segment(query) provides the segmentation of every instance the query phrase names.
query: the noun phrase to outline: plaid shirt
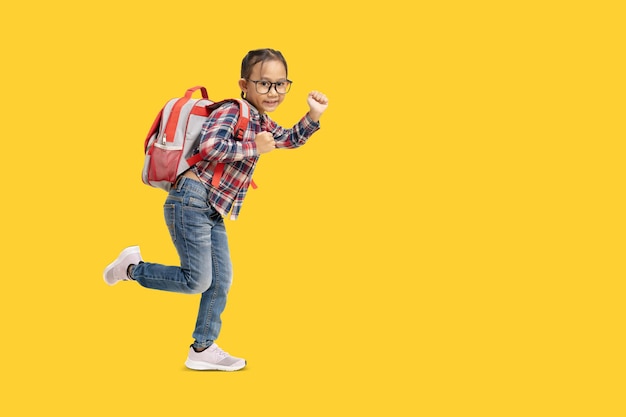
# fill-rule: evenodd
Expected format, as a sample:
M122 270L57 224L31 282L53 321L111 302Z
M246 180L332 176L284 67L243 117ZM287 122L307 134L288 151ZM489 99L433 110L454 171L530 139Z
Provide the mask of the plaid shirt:
M207 157L192 168L194 172L208 189L208 195L209 203L221 214L225 216L232 210L231 219L235 220L238 216L251 180L259 156L254 139L257 133L264 131L271 132L276 142L276 148L296 148L305 144L312 134L320 128L319 122L315 122L306 114L292 129L284 129L266 115L262 115L250 104L250 121L241 141L234 140L234 130L239 112L238 104L229 102L221 106L212 113L204 124L200 136L200 147ZM226 163L218 188L213 187L211 183L214 170L217 163Z

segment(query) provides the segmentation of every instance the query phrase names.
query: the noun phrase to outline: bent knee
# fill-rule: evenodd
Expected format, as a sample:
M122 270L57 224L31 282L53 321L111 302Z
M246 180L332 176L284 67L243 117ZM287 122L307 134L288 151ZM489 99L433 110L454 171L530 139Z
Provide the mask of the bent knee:
M200 279L191 279L188 284L189 289L191 294L200 294L206 292L211 286L212 280L211 275L207 277L200 277Z

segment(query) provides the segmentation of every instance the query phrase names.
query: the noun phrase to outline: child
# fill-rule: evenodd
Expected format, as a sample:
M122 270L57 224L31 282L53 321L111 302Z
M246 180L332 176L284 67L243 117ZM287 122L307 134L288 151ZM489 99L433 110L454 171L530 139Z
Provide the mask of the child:
M314 91L307 96L309 111L291 130L278 125L267 115L282 103L292 84L288 78L286 61L280 52L272 49L259 49L250 52L243 58L239 83L241 95L251 106L250 122L241 142L234 139L234 128L238 114L238 104L228 103L215 110L204 124L201 134L200 147L207 151L207 158L181 175L170 191L164 205L165 220L180 259L180 267L143 262L138 246L127 247L104 271L104 281L111 286L120 281L135 281L147 288L190 294L202 294L192 343L185 364L189 369L236 371L247 365L244 359L232 356L225 352L215 343L221 328L221 314L224 310L232 278L232 267L223 217L230 213L233 220L238 216L259 156L279 148L294 148L304 145L314 132L318 131L320 117L327 108L328 100L324 94ZM213 171L218 163L226 164L217 188L212 185Z

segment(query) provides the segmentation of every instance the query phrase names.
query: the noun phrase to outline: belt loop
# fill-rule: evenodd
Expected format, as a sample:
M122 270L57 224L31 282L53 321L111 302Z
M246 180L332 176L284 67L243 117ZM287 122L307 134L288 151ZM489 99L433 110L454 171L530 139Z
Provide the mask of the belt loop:
M181 175L182 176L179 176L176 182L175 187L177 192L180 192L181 188L185 178Z

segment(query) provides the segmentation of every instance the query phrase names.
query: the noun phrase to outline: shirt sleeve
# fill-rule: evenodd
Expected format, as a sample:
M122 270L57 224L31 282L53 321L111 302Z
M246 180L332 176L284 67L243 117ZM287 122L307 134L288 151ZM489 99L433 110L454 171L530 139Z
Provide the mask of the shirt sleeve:
M234 130L239 114L239 108L237 104L228 102L221 106L212 113L204 124L200 134L200 141L199 150L203 155L203 160L227 163L234 162L253 157L258 156L255 141L244 141L236 140L234 136Z
M320 122L314 122L307 114L297 123L290 129L285 129L272 120L267 115L267 130L271 132L276 142L276 147L279 148L291 149L299 147L305 144L312 135L315 132L320 129Z

